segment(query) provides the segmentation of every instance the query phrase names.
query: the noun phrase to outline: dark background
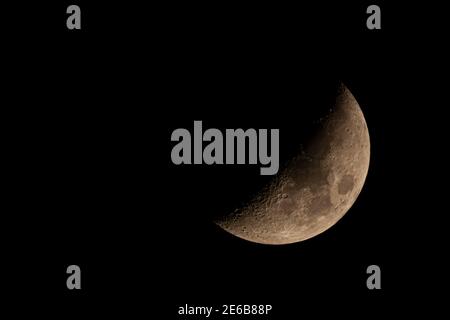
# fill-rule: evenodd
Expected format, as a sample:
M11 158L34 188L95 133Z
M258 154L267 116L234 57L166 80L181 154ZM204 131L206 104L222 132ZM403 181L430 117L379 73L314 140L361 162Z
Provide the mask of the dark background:
M274 3L234 4L169 4L164 6L103 2L75 1L82 9L82 31L70 31L65 28L67 1L56 4L34 4L11 9L14 14L5 60L11 69L5 89L10 106L5 117L5 146L8 151L7 189L8 211L4 218L6 249L11 258L4 264L9 267L15 296L30 296L39 309L48 307L57 315L144 314L175 318L179 305L273 304L273 319L326 315L372 317L408 311L422 289L420 246L415 228L421 203L410 203L416 191L409 191L418 179L409 149L418 141L411 138L413 105L403 94L411 91L406 81L411 73L409 38L417 30L404 23L405 8L378 1L382 11L382 30L366 30L367 2L356 4L279 5ZM330 106L337 81L343 81L353 93L365 114L371 139L371 160L367 180L358 200L343 219L325 233L304 242L281 246L266 246L247 242L227 234L211 222L211 217L235 207L268 180L259 175L259 166L173 166L170 161L170 133L177 128L192 128L194 120L203 120L204 128L280 128L282 161L295 146L295 137ZM366 287L366 267L374 263L382 267L382 291L369 291ZM82 291L66 290L66 267L77 263L82 269Z

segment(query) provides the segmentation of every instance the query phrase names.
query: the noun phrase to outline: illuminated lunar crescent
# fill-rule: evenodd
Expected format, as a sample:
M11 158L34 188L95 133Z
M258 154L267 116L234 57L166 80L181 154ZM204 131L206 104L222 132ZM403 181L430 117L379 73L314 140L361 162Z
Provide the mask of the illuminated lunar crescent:
M370 153L370 139L364 116L355 98L346 86L341 85L333 107L327 117L320 122L320 129L299 154L292 158L288 165L275 176L273 181L250 202L228 215L215 221L218 225L235 236L254 242L265 244L286 244L302 241L320 234L335 224L351 207L361 191L368 172Z

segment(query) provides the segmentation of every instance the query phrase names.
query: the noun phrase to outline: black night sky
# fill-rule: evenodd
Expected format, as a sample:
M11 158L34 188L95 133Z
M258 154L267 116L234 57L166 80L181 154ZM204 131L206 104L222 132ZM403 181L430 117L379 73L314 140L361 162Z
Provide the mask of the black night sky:
M272 319L289 319L312 316L342 316L377 317L405 310L396 297L416 294L410 281L413 270L406 270L419 246L412 227L404 223L422 205L409 206L413 177L409 149L415 144L408 136L410 106L401 95L409 90L403 80L410 56L401 47L408 38L404 25L396 18L402 10L382 1L382 30L367 30L366 23L368 2L353 4L280 5L273 3L235 4L168 4L164 6L123 3L75 1L82 8L82 31L67 31L65 9L69 3L34 5L20 12L24 22L16 31L10 62L17 68L9 80L14 108L8 110L6 143L11 178L5 196L12 202L5 219L11 257L5 266L20 275L10 277L17 292L45 298L75 316L106 313L177 319L177 307L185 304L219 306L226 304L273 304ZM371 142L371 160L366 184L354 205L336 225L318 236L304 242L280 246L261 245L236 238L211 223L214 216L239 206L271 178L259 176L259 166L175 166L170 162L171 132L178 127L192 130L193 120L201 120L207 128L280 128L280 161L286 160L296 147L295 133L308 134L308 126L323 115L333 102L335 86L341 81L346 84L359 103L367 121ZM66 267L72 263L81 266L83 289L77 292L66 290ZM368 290L366 268L372 264L380 265L382 290ZM29 271L35 274L32 288L27 279ZM33 13L44 12L39 20Z

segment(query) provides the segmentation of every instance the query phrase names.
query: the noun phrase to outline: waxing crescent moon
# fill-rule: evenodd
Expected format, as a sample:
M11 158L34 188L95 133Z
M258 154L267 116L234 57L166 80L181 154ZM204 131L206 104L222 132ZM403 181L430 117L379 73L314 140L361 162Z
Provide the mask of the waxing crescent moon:
M223 229L236 236L253 242L265 244L285 244L299 242L313 237L327 230L346 214L357 198L364 184L368 171L370 155L370 141L367 125L363 114L355 98L346 86L341 84L336 97L335 103L326 117L320 121L319 131L299 153L274 177L273 181L246 205L215 221Z

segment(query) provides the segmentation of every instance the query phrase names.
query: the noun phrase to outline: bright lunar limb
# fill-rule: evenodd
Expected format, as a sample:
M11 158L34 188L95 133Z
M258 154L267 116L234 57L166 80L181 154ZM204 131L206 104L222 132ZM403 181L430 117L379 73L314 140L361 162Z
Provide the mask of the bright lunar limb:
M220 227L236 236L253 242L265 244L286 244L302 241L320 234L335 224L352 206L363 187L368 171L370 155L370 141L367 125L363 114L355 98L346 86L341 84L333 107L327 117L321 120L319 132L305 145L303 150L289 161L288 165L275 176L272 182L248 204L215 221Z

